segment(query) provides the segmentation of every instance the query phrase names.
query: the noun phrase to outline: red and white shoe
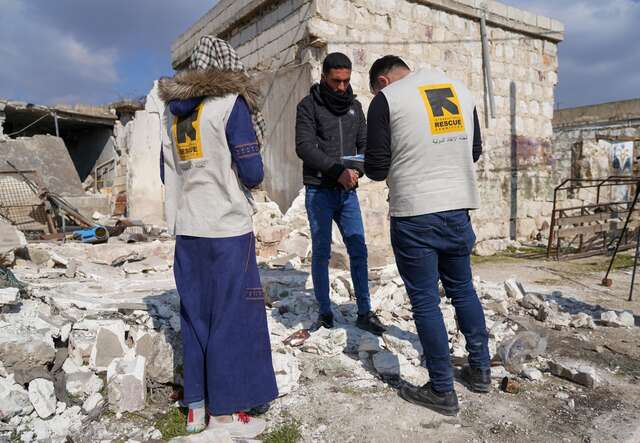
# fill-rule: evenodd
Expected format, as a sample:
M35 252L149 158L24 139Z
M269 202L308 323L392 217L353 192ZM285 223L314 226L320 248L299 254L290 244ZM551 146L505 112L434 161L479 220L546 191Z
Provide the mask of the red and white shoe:
M205 407L193 409L189 408L187 419L187 423L186 430L188 434L198 433L204 430L206 426L205 422L206 414Z
M213 416L210 416L208 429L225 429L233 438L254 438L263 433L266 428L266 421L262 419L249 416L249 415L243 412L239 412L223 418L217 418Z

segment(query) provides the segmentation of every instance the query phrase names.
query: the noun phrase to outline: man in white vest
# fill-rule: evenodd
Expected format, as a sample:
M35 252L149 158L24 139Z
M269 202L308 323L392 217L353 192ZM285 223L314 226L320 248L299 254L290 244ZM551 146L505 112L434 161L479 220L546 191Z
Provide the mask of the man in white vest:
M370 69L370 87L375 96L368 110L368 145L365 162L366 175L376 181L388 180L391 220L391 240L399 271L411 301L418 334L424 350L430 382L421 387L406 385L401 388L400 395L409 401L447 415L456 415L459 411L450 356L447 332L439 305L438 280L442 281L447 297L451 299L461 331L465 337L469 363L461 372L462 382L475 392L488 392L490 387L490 358L483 309L473 286L470 258L475 238L468 211L480 207L474 167L482 148L478 119L472 95L462 83L449 78L439 71L423 69L413 72L399 57L388 55L376 61Z

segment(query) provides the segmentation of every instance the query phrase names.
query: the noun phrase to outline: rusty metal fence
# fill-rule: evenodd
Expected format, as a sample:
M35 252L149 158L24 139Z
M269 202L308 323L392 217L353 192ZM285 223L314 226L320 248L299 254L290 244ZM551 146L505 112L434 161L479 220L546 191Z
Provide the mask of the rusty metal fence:
M601 179L565 179L554 191L554 203L550 227L547 256L558 259L569 258L578 258L611 253L614 249L625 250L635 247L636 232L640 227L640 209L634 205L634 197L640 183L640 178L627 176L612 176ZM628 229L623 229L626 223Z

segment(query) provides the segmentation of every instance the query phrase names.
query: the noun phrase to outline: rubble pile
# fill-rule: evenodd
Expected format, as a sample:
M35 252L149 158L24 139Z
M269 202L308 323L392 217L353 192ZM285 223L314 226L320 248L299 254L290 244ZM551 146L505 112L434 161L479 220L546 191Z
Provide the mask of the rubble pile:
M1 253L11 265L0 279L0 436L16 435L23 442L41 441L64 442L108 409L117 414L144 410L153 400L149 393L159 387L172 389L182 384L179 302L172 273L174 241L168 239L126 244L112 237L108 243L94 245L79 243L26 243L18 239ZM360 389L382 381L394 384L402 380L421 385L429 379L424 364L424 353L417 334L404 284L393 264L370 270L372 308L389 327L381 338L354 327L357 311L350 275L343 263L334 262L330 272L331 292L336 328L312 330L318 314L309 267L310 238L302 196L284 216L273 202L258 199L255 226L277 381L281 397L296 392L303 380L321 375L336 378L344 385ZM602 326L633 326L633 316L626 312L570 313L558 300L558 294L544 295L526 291L517 281L491 282L474 279L474 284L485 308L491 355L497 356L494 378L519 377L535 384L551 374L592 388L600 383L599 374L579 361L556 361L545 356L546 338L525 329L511 318L528 313L548 328L594 328ZM459 360L466 355L465 340L458 327L454 308L441 287L441 309L450 338L451 355ZM141 429L127 437L141 440L158 430Z

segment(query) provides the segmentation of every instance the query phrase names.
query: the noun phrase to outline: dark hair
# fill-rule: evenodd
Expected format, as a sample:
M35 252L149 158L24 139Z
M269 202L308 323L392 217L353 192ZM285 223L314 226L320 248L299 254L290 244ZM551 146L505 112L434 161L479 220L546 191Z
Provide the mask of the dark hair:
M323 73L326 74L332 69L352 69L352 65L351 61L344 53L335 52L326 56L323 62Z
M410 69L406 63L399 57L394 55L387 55L383 57L376 60L371 67L369 73L369 77L370 87L372 90L375 88L378 76L385 75L395 68L401 67L402 68Z

